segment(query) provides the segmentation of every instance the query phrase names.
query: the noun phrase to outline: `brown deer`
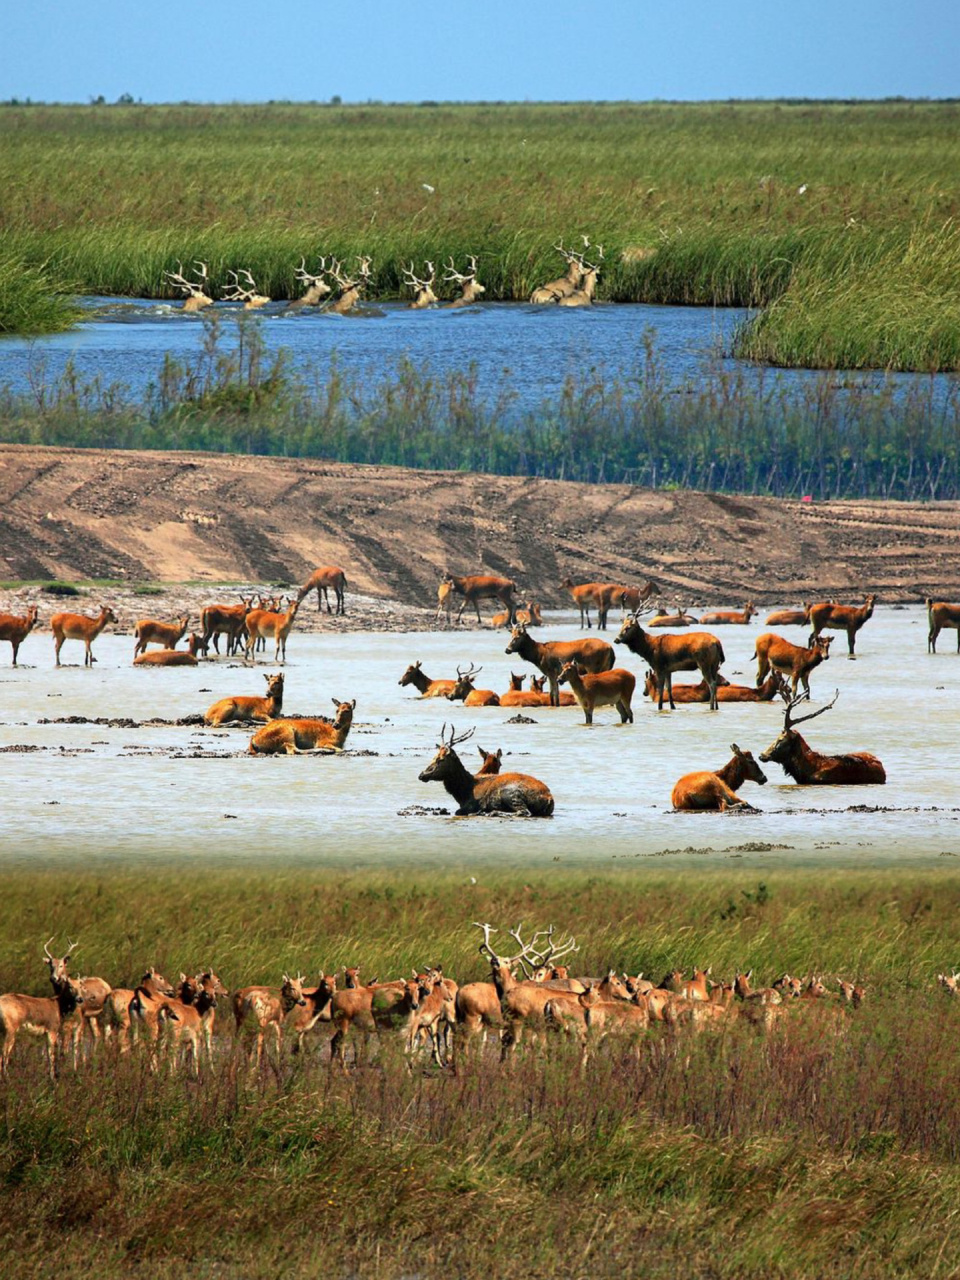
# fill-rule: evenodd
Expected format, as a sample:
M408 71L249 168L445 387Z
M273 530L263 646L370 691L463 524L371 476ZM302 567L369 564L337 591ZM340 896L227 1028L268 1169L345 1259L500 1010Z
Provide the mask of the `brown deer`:
M134 1027L133 1018L133 1000L141 990L149 996L162 998L174 995L174 987L152 966L144 973L135 989L114 987L110 992L103 1004L104 1037L108 1040L115 1034L122 1054L130 1050L131 1031ZM142 1010L137 1008L137 1026L145 1025L154 1039L156 1028L141 1016ZM155 1007L159 1008L159 998Z
M658 711L663 709L664 693L668 696L671 709L675 709L672 687L672 674L677 671L690 671L699 669L709 688L709 704L711 711L718 708L717 688L720 665L726 660L720 640L708 632L693 632L680 636L673 635L651 636L641 628L638 614L629 614L623 623L615 643L621 643L647 662L657 681L658 699Z
M84 666L92 666L95 661L91 648L93 642L99 635L107 624L117 622L116 616L108 606L102 606L99 615L95 618L65 612L56 614L51 619L51 627L55 640L56 666L60 666L60 651L66 639L75 639L84 641L85 651Z
M929 628L928 635L928 653L936 653L936 642L941 630L946 629L957 629L957 651L960 655L960 605L952 604L943 601L937 602L929 597L926 601ZM14 658L17 656L14 649Z
M328 1026L332 1023L333 998L337 990L336 974L325 975L321 969L317 986L313 988L304 988L305 1006L296 1008L288 1017L287 1028L297 1037L292 1049L293 1054L303 1053L304 1039L308 1032L322 1022Z
M331 1019L336 1030L331 1041L331 1063L336 1061L345 1068L345 1042L350 1031L355 1027L363 1033L367 1043L370 1036L378 1033L383 1029L399 1029L408 1022L409 1015L418 1007L420 996L420 983L414 978L386 984L375 983L337 991L332 1002Z
M279 673L274 675L263 675L268 687L266 697L246 696L234 696L221 699L210 706L204 714L204 720L207 725L218 728L228 723L247 722L268 722L281 714L283 699L284 675Z
M329 273L341 291L331 307L332 311L338 314L345 314L357 308L370 282L371 272L371 258L358 256L357 260L358 266L356 274L352 276L344 275L342 263L336 259L332 259Z
M735 795L745 781L750 780L762 785L766 783L767 778L749 751L743 752L735 743L730 745L733 755L730 761L720 769L712 772L706 771L694 772L681 777L674 786L671 799L674 811L715 811L724 812L729 808L744 808L752 811L753 807Z
M780 991L773 987L753 989L750 984L753 973L752 968L745 972L738 972L735 977L734 990L736 998L743 1002L752 1002L758 1005L765 1005L776 1006L782 1004L783 998Z
M514 596L518 586L514 581L495 575L471 575L460 577L448 574L445 580L450 582L455 593L464 597L457 616L457 623L461 622L463 612L469 604L475 609L478 623L482 623L478 602L483 599L497 599L509 613L511 621L515 619L517 605Z
M84 1027L89 1027L94 1040L99 1040L105 1001L111 993L111 986L102 978L92 976L76 978L80 986L82 999L73 1030L73 1057L75 1067L78 1056L79 1043ZM70 943L67 952L61 957L54 956L48 948L52 938L44 945L44 957L49 969L50 980L56 996L69 978L69 957L77 946L77 942Z
M937 984L949 994L953 996L960 995L960 969L951 974L937 973Z
M492 690L477 690L474 685L474 677L482 671L482 667L474 667L472 663L468 670L464 671L458 666L458 677L453 689L446 695L450 701L462 701L465 706L500 706L500 696Z
M333 565L316 568L299 591L297 599L300 603L311 591L316 590L317 596L317 611L321 613L321 594L325 602L328 616L331 612L328 591L333 588L335 595L335 614L345 615L345 589L347 581L344 569Z
M247 635L245 654L245 660L255 660L255 647L257 639L273 637L275 641L275 663L285 664L286 642L300 605L299 599L291 599L284 613L256 609L250 611L245 620Z
M509 932L522 950L512 957L499 957L490 946L490 934L497 931L488 924L475 922L475 926L483 930L484 941L478 950L489 959L493 983L499 998L504 1029L501 1043L502 1057L520 1042L524 1028L542 1026L545 1007L549 1001L567 999L575 1001L580 991L563 991L535 980L517 981L513 971L517 964L527 968L527 962L539 967L578 949L573 937L557 943L552 942L553 928L537 932L528 944L521 938L522 924ZM546 954L536 951L538 939L547 938L548 948Z
M575 584L568 575L559 585L561 589L569 591L580 612L580 624L581 628L591 629L590 612L590 607L596 607L598 611L598 629L606 629L606 615L601 619L599 615L603 607L603 591L608 584L593 582Z
M539 626L544 624L539 604L531 602L525 602L516 609L516 622L529 626ZM508 627L512 628L508 611L504 610L494 615L490 622L490 626L495 629Z
M229 991L211 968L193 977L181 973L176 995L178 1000L195 1008L200 1020L200 1029L208 1062L212 1064L212 1041L218 997L229 995Z
M747 602L741 611L721 610L708 612L701 615L699 620L701 624L723 625L749 625L751 618L757 614L757 610L752 602Z
M530 775L509 772L492 776L476 777L468 771L455 751L455 746L472 737L472 729L458 736L451 725L449 740L444 737L446 728L444 724L436 755L418 777L421 782L439 781L458 804L457 815L462 816L484 813L511 813L535 817L550 817L554 810L554 798L545 784Z
M191 633L186 650L164 649L156 651L143 653L134 659L134 666L196 666L198 662L198 653L203 653L203 643L201 637L196 633Z
M454 602L453 598L454 594L453 583L447 579L443 579L439 584L437 590L438 605L434 621L438 623L443 612L448 626L451 620L451 613Z
M488 752L478 745L478 751L482 759L481 767L474 776L476 777L496 775L500 773L502 758L502 749L499 749L495 752Z
M861 985L852 982L846 981L838 977L837 980L843 1002L850 1005L855 1009L860 1007L864 1000L866 995L866 989Z
M771 702L787 686L779 674L773 670L761 687L736 685L728 683L723 676L718 676L717 698L719 702ZM709 701L709 688L704 680L694 684L673 684L674 701L679 704L704 703ZM654 700L658 697L657 681L652 671L648 670L645 677L644 692L649 699Z
M477 281L477 257L471 254L468 258L469 270L468 274L461 274L456 270L452 255L445 267L444 283L455 283L461 287L461 295L446 305L450 308L461 308L476 303L485 292L485 287Z
M786 609L772 611L765 620L766 625L807 625L809 621L809 605L805 605L800 610Z
M597 261L593 263L582 260L582 273L579 287L557 299L557 305L561 307L580 307L592 305L604 254L603 245L597 245Z
M505 707L537 707L550 705L550 695L539 690L522 690L524 674L517 675L511 672L511 688L500 696L500 706Z
M649 620L648 626L652 628L685 627L698 622L697 618L686 612L682 604L678 603L676 612L672 613L667 612L666 607L662 602L658 602L656 615Z
M337 713L332 723L326 719L290 718L275 719L254 733L247 752L252 755L285 753L291 755L313 752L329 754L342 752L351 727L356 700L348 702L333 698Z
M554 247L567 263L567 269L564 276L550 281L534 290L530 298L531 303L541 305L558 303L561 298L573 293L579 289L584 269L582 256L571 250L564 249L561 239Z
M402 267L403 282L406 287L413 289L415 296L414 301L409 304L409 309L424 309L436 304L438 299L432 288L435 281L435 268L433 263L429 261L424 263L428 273L426 278L422 279L416 276L413 270L412 260L409 267Z
M642 587L622 587L616 597L616 601L620 604L623 615L629 612L637 613L645 602L659 590L658 585L651 579Z
M450 679L431 679L422 672L420 660L408 666L398 682L400 688L412 685L417 689L422 698L448 697L456 684L456 680Z
M0 614L0 641L7 641L11 643L12 649L12 666L16 668L19 648L26 637L37 624L38 616L38 609L36 605L31 605L25 615Z
M296 279L304 288L304 293L299 297L291 300L286 306L285 311L298 310L308 307L317 307L332 290L323 278L326 271L326 257L321 257L319 273L314 276L307 272L305 258L302 257L300 266L294 273Z
M514 626L510 641L505 651L509 655L515 653L523 659L535 666L546 676L549 683L551 706L558 706L560 702L558 679L560 671L565 663L576 662L588 672L594 674L610 670L614 667L615 655L613 648L606 641L590 638L574 641L564 641L538 642L531 637L523 625Z
M868 594L862 606L857 607L840 605L832 602L813 603L809 608L809 617L812 628L808 642L812 645L824 629L839 630L846 631L848 642L848 656L855 657L855 642L856 634L872 616L876 599L876 594Z
M230 291L222 293L222 300L228 302L243 302L243 310L253 310L260 309L271 301L270 297L257 292L257 287L251 272L247 269L242 268L238 271L228 270L228 276L232 278L225 287ZM248 287L244 287L240 282L239 276L244 276Z
M79 982L67 975L54 997L48 998L12 993L0 995L0 1032L2 1036L0 1047L0 1077L5 1078L18 1033L22 1031L31 1035L44 1038L48 1069L52 1082L57 1079L57 1050L62 1028L75 1014L83 999Z
M208 652L209 644L212 638L215 651L219 657L219 636L224 634L227 638L226 652L229 657L240 647L240 643L245 631L245 621L252 608L253 596L246 598L241 597L240 605L208 605L201 610L200 619L204 652Z
M760 757L761 762L773 761L780 764L786 773L801 785L878 785L886 783L886 773L881 761L871 753L858 752L841 755L825 755L812 750L793 726L823 714L833 707L839 695L838 690L829 704L808 715L792 720L792 712L804 698L791 698L786 705L783 731Z
M594 674L589 673L576 662L569 662L562 666L558 676L558 684L569 684L576 700L584 712L586 725L592 725L594 712L597 707L614 706L619 713L621 723L633 723L634 719L631 707L636 681L632 672L619 668Z
M756 640L754 656L758 661L756 683L759 688L771 670L779 671L790 680L791 695L796 696L798 683L802 683L805 694L809 697L809 675L814 668L828 659L832 637L818 637L809 648L796 645L771 632L761 634Z
M280 1052L285 1019L293 1009L306 1007L307 1001L303 991L303 976L292 977L284 973L282 977L282 984L279 989L261 986L246 987L235 992L232 1001L235 1023L235 1035L239 1037L246 1023L251 1020L256 1026L256 1068L260 1068L265 1035L268 1028L273 1031L278 1058Z
M213 300L205 291L208 285L208 277L207 264L195 259L195 281L190 281L184 277L182 262L178 261L176 272L165 271L164 275L171 286L180 290L185 296L182 309L185 313L195 313L211 305Z
M547 1028L584 1038L587 1028L584 1007L581 1001L585 992L595 990L602 1001L614 1002L628 1008L633 995L626 981L609 968L606 976L599 981L585 979L578 985L579 989L564 991L545 990L547 998L543 1006L542 1017Z
M135 661L140 653L145 653L149 644L158 644L162 649L175 650L186 631L189 624L189 616L183 616L174 624L167 624L151 619L142 619L137 622L134 629L136 640L133 657Z

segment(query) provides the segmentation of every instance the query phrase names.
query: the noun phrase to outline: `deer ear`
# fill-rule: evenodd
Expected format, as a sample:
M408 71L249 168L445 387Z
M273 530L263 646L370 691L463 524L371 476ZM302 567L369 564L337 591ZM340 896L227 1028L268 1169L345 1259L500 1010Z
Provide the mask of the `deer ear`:
M335 697L331 699L331 700L334 706L339 707L339 703L337 699Z
M496 758L499 760L503 759L502 758L502 749L498 749L496 754Z
M356 699L353 699L350 704L351 708L351 709L355 709L356 705Z

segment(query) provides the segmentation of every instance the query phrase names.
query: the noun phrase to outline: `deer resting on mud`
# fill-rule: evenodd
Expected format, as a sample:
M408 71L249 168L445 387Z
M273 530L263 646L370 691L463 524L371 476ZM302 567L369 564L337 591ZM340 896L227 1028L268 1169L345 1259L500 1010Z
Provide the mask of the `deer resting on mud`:
M736 793L746 780L753 781L761 785L766 784L767 778L749 751L744 752L735 743L730 745L733 755L730 761L719 770L694 772L681 777L675 785L672 794L673 808L678 811L725 811L729 808L753 809L751 805L739 798Z
M511 772L479 777L469 772L458 756L455 747L473 736L473 729L456 736L452 725L447 739L444 724L436 755L418 777L421 782L439 781L458 803L457 816L464 816L482 813L509 813L538 817L550 817L554 811L554 798L546 785L532 776Z
M291 755L311 752L322 753L338 753L342 751L351 727L356 700L348 702L332 698L337 713L333 722L323 719L301 718L275 719L256 732L251 739L248 750L249 754L272 754L285 753Z
M792 698L787 702L783 730L774 742L759 756L762 762L778 762L787 774L801 785L861 785L882 784L886 783L886 773L881 761L869 752L857 752L840 755L825 755L813 750L796 730L795 725L814 718L830 710L836 702L839 695L838 690L829 704L805 716L793 720L792 713L804 698Z

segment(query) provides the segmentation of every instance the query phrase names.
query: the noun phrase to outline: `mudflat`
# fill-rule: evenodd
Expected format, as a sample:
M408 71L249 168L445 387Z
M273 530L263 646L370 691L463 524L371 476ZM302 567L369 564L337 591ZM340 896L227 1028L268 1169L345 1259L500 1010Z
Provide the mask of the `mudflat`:
M544 606L570 604L560 580L658 581L666 598L681 597L687 604L798 603L811 595L855 599L872 589L887 603L960 596L960 502L843 501L810 503L792 500L476 474L235 455L96 450L0 445L0 578L116 579L129 582L215 582L298 583L318 564L339 564L347 570L349 592L387 599L405 607L435 609L437 583L443 571L504 573Z

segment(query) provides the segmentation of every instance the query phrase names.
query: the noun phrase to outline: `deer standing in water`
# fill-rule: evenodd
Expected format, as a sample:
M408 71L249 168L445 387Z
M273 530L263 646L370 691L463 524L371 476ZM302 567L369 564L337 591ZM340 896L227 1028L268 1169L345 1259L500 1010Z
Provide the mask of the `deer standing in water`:
M10 641L12 648L12 666L17 667L17 663L19 647L32 629L36 626L38 617L38 609L35 604L28 608L26 615L0 614L0 641Z
M102 606L99 614L95 619L71 613L59 613L53 616L50 623L55 639L56 666L60 666L60 651L66 639L83 640L85 647L84 666L92 666L96 660L93 656L91 647L93 642L108 623L117 623L117 617L109 607Z
M270 297L258 293L256 283L249 269L240 269L239 272L232 270L228 270L228 276L232 277L227 286L228 292L223 293L222 300L229 302L243 302L243 310L253 310L261 308L271 301ZM248 287L241 285L239 277L244 276Z
M326 260L324 256L320 260L320 269L318 274L312 275L306 271L305 257L301 259L301 265L295 272L295 279L304 286L304 293L299 297L291 300L284 310L289 311L318 306L332 290L323 277L326 270Z
M432 288L435 281L435 267L431 261L424 262L428 272L427 278L421 279L416 276L413 270L413 264L411 260L410 266L402 268L405 286L413 289L415 296L414 301L409 304L409 309L424 309L436 304L438 300Z
M720 666L726 658L720 640L708 632L692 632L685 635L650 636L640 625L640 614L630 614L624 621L615 642L622 643L647 662L656 679L658 692L658 710L662 710L665 692L668 697L671 709L675 709L672 688L672 674L677 671L691 671L699 669L709 689L709 705L711 710L718 709L717 686Z
M187 280L183 274L182 262L177 261L178 271L174 272L167 271L163 272L169 284L185 293L182 309L185 313L195 313L211 305L213 300L206 291L208 284L207 264L195 259L195 266L200 269L195 273L197 279L193 281Z
M730 745L733 755L730 761L719 770L694 772L681 777L675 785L671 799L675 811L717 811L724 812L729 808L754 808L735 794L746 780L750 780L762 785L766 783L767 778L749 751L744 752L735 743Z
M461 286L461 296L446 304L448 308L461 308L476 303L485 292L485 287L477 281L477 257L471 254L468 259L470 269L468 274L461 274L456 270L452 255L445 269L446 273L443 278L445 283L455 283Z
M370 281L371 271L371 257L357 257L358 267L356 275L348 276L343 273L342 264L336 259L332 259L330 273L340 290L340 294L329 309L338 314L345 314L357 308Z
M582 307L592 305L600 270L600 263L604 258L603 245L597 245L598 254L596 263L583 261L581 281L579 287L573 291L560 297L557 301L557 305L561 307Z
M245 654L245 660L255 660L255 644L258 639L271 637L275 638L275 663L285 663L286 642L300 605L300 598L290 600L287 611L282 613L264 610L251 610L245 620L247 639Z
M592 725L594 710L602 706L614 706L620 715L621 723L633 723L634 719L631 707L636 681L633 673L625 669L614 669L594 674L589 673L574 660L563 665L558 676L558 684L569 684L576 700L584 712L586 725Z
M567 272L561 277L547 282L532 293L530 301L535 304L556 304L562 298L575 292L580 286L584 271L583 256L574 251L565 249L561 240L553 247L567 262ZM589 241L584 238L587 246Z
M798 683L802 683L805 694L809 697L809 674L818 665L828 659L832 636L818 636L809 648L796 645L772 633L764 633L756 639L754 656L758 661L756 682L759 687L772 668L790 679L791 695L796 696Z
M928 653L936 653L936 642L941 630L946 629L957 629L957 651L960 655L960 605L941 601L937 602L929 597L926 601L929 628L928 635Z
M456 736L452 725L449 738L445 737L446 726L444 724L436 755L418 777L421 782L441 781L446 790L458 803L457 816L485 813L512 813L536 817L550 817L554 810L554 799L547 786L532 776L513 772L478 777L468 771L455 751L456 746L473 736L474 729Z
M519 625L513 628L510 642L505 651L509 655L514 653L537 667L549 680L551 705L556 706L560 705L558 677L564 663L576 662L588 672L593 673L608 671L614 667L615 655L612 646L600 639L590 638L574 641L539 642L529 635L525 626Z
M162 649L174 650L186 631L189 624L189 616L184 615L174 624L168 624L152 619L142 619L137 622L134 629L136 642L134 652L134 659L146 651L149 644L158 644Z
M884 766L876 756L867 752L857 752L840 755L824 755L813 750L795 729L795 725L814 718L830 710L836 702L839 695L838 690L829 704L808 715L793 719L792 712L805 699L794 697L787 701L782 732L770 747L759 756L762 762L774 761L780 763L785 772L798 783L804 785L858 785L885 784L886 778Z
M848 656L855 657L855 636L872 615L876 599L876 594L868 594L862 606L857 607L840 605L830 602L814 603L809 608L809 617L812 628L808 643L812 645L819 637L822 629L841 630L846 631L848 642Z

